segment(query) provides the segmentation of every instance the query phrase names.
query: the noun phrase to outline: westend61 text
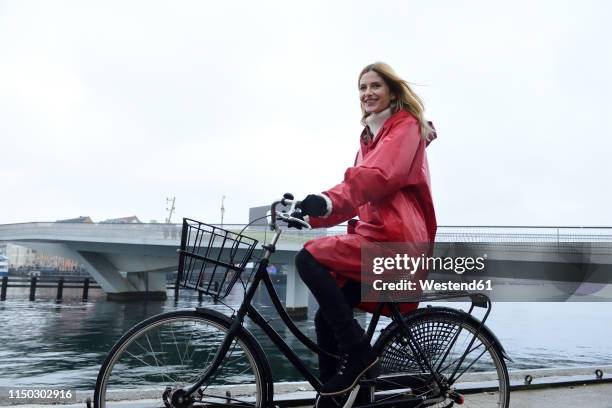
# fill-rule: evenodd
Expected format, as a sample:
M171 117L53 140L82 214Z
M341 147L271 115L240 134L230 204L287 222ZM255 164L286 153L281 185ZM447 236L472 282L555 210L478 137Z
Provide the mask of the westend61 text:
M470 282L454 282L450 281L444 282L438 282L431 280L419 280L419 289L425 291L485 291L483 290L492 291L492 285L491 280L474 280ZM412 291L417 290L417 283L413 281L403 279L397 282L385 282L381 280L375 280L373 283L373 289L379 291L383 290L398 291Z
M406 271L410 271L410 274L415 274L417 270L424 269L431 271L453 271L458 274L462 274L466 271L476 270L480 271L485 268L484 257L431 257L423 255L416 257L410 256L406 254L397 254L392 257L377 257L373 258L372 270L374 274L381 274L386 271L402 270Z

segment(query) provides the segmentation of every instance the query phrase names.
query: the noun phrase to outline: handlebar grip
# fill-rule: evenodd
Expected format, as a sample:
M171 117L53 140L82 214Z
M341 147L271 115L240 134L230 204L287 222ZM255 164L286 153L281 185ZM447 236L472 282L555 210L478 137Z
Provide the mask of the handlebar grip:
M300 223L308 229L312 229L312 227L309 223L304 220L299 219L295 219L296 221Z
M308 229L312 229L312 227L309 223L304 220L299 218L293 217L286 213L278 212L277 217L283 221L288 223L291 222L299 223L300 224Z
M306 222L297 218L292 217L287 213L277 212L276 208L278 204L285 206L290 206L289 212L292 213L296 208L299 209L302 201L294 200L293 198L294 196L290 193L285 193L282 198L278 201L273 202L270 207L270 211L271 219L270 225L272 229L276 229L276 225L277 215L281 219L287 222L288 220L287 218L294 220L309 229L313 229L312 228L309 223Z

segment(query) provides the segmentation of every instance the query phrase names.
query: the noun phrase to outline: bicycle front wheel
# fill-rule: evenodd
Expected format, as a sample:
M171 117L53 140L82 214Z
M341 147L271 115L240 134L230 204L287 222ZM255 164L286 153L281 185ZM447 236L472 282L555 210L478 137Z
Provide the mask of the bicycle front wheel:
M452 309L440 308L429 308L413 315L406 315L405 321L413 337L413 344L395 322L383 333L375 345L381 354L382 366L382 373L371 388L370 398L379 402L384 400L411 401L414 403L398 404L404 406L450 407L459 403L467 407L491 407L506 408L509 404L510 393L508 372L500 348L490 336L480 328L477 322ZM443 385L441 389L422 359L414 351L415 343L419 345L426 358L436 372Z
M165 407L181 406L185 407L205 405L210 406L220 405L246 407L263 407L267 405L270 394L270 370L267 361L255 339L245 330L241 330L235 338L219 367L204 385L197 390L191 399L181 399L178 391L194 384L210 366L231 325L232 320L216 311L205 310L201 311L178 311L161 314L144 321L133 328L118 341L108 355L99 372L94 398L94 406L101 408L119 406L125 407L126 402L138 402L138 406Z

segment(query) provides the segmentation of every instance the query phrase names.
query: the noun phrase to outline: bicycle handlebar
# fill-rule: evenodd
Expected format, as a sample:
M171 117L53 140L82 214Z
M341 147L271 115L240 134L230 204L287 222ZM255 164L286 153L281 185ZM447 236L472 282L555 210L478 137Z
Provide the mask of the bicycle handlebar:
M302 225L308 229L312 229L311 225L307 222L301 219L291 216L291 214L296 210L294 209L299 208L301 201L293 199L293 195L287 192L282 199L273 202L271 206L271 228L276 230L277 226L276 222L278 218L286 222L292 221L298 223ZM284 206L290 206L289 210L285 212L277 211L276 208L280 203Z

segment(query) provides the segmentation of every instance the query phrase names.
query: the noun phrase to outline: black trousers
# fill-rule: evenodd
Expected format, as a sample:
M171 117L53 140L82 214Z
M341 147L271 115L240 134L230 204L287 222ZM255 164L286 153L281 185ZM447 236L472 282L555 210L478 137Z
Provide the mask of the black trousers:
M317 338L317 344L326 350L335 354L362 341L364 337L364 330L354 318L353 308L360 303L360 283L355 281L348 281L341 289L337 284L336 280L330 275L330 271L322 265L306 250L302 249L295 258L295 262L299 275L310 290L319 304L319 308L315 316L315 326ZM334 359L319 355L319 371L321 381L325 382L335 374L338 361Z

